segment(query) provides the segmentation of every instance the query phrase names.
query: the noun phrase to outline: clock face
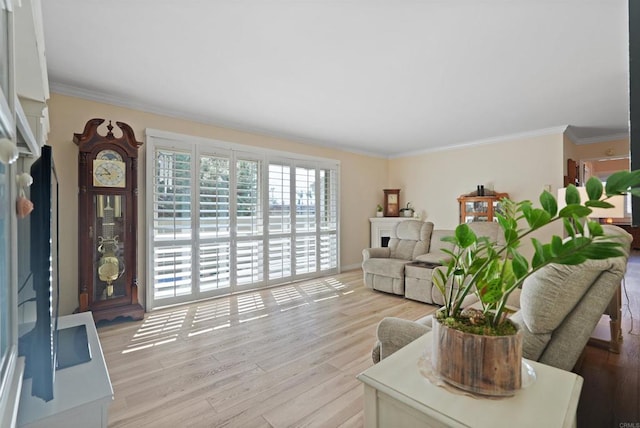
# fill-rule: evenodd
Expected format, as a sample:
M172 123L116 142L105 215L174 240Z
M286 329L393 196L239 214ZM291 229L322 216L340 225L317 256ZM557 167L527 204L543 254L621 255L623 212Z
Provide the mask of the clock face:
M97 187L115 187L124 188L126 181L125 166L127 165L123 162L114 160L96 159L93 162L93 185Z
M388 204L397 204L398 202L398 195L396 194L391 194L389 195L388 196Z
M101 151L97 154L96 159L103 160L111 160L122 161L122 157L118 152L114 150L107 149Z

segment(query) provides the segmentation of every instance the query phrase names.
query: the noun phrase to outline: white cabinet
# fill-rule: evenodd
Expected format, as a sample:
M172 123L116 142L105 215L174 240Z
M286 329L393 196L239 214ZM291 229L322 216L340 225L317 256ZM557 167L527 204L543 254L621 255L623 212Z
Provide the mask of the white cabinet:
M575 427L577 406L583 382L582 378L576 374L532 361L526 361L535 369L536 379L513 396L500 399L487 399L460 392L454 392L433 383L421 374L421 357L430 354L432 332L421 337L360 374L357 378L364 383L364 409L365 427L389 428L410 427L485 427L489 428L512 427Z
M33 428L67 428L71 426L76 426L85 428L100 427L107 427L107 417L108 409L113 399L113 391L105 361L91 312L84 312L59 318L59 329L85 324L91 357L91 361L56 371L54 386L54 399L48 402L31 395L31 379L25 380L23 383L18 414L18 426Z

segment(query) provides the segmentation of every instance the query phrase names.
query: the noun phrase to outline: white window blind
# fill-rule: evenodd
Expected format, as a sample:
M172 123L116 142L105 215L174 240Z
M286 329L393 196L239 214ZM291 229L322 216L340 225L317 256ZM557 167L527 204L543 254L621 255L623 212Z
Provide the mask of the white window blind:
M192 157L190 153L181 151L157 150L154 155L155 174L152 192L153 202L151 211L153 216L153 262L152 266L153 278L153 294L160 299L164 299L191 294L192 268L192 223L191 218L192 204L191 191L192 183L190 170Z
M231 224L230 201L230 160L228 156L212 155L200 155L198 195L199 199L198 220L199 224L199 291L206 292L215 290L228 289L231 285Z
M339 171L337 162L152 130L147 130L147 145L150 156L146 182L153 183L153 190L147 192L148 212L152 213L153 223L149 230L149 284L147 301L150 308L248 289L337 272L339 268Z

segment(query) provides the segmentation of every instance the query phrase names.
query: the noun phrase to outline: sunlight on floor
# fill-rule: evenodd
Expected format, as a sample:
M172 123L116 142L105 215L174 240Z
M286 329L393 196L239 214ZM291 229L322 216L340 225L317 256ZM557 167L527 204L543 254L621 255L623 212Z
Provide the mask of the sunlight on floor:
M254 291L207 301L197 305L147 314L143 323L133 336L123 354L129 353L177 341L179 337L178 333L187 322L192 327L183 339L187 339L209 333L235 325L263 319L269 316L267 301L276 303L279 312L289 311L335 299L353 292L347 285L332 277L328 277L264 290Z

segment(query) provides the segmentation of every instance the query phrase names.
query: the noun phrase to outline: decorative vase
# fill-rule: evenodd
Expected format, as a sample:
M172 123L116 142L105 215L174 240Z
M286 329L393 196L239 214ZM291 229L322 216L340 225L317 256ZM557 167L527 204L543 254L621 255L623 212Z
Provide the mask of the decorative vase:
M377 211L376 214L377 217L383 217L383 212L381 211Z
M523 333L519 328L515 335L503 336L486 336L463 332L442 324L435 317L433 323L432 366L433 373L442 380L460 389L477 394L493 396L512 396L521 388L522 382L521 374Z

